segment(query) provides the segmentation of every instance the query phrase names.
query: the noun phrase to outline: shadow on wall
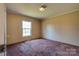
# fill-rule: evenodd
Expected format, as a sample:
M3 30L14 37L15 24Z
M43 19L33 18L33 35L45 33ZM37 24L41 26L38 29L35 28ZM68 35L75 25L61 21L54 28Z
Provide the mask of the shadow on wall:
M72 13L71 13L59 16L49 19L44 20L42 24L43 26L42 25L43 31L43 37L47 39L59 41L65 43L69 43L70 44L79 46L79 35L78 37L79 33L79 29L78 31L79 27L79 12L74 12Z

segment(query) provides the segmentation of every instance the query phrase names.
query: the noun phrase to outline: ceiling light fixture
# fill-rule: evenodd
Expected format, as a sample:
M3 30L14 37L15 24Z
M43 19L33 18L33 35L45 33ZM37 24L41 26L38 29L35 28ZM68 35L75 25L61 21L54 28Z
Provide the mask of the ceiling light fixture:
M42 12L45 11L47 6L43 4L44 5L40 5L42 6L38 9Z

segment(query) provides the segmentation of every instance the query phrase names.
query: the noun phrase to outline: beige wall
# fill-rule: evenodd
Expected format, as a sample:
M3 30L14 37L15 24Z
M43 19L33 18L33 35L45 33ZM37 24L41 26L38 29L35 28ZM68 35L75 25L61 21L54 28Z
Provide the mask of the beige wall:
M42 27L43 33L42 33L44 38L48 39L62 42L71 44L76 45L78 45L79 47L79 11L75 12L63 15L54 17L47 19L45 19L42 23Z
M0 45L4 44L4 40L5 38L4 39L5 35L5 31L6 19L6 10L5 5L0 3Z
M7 27L8 33L7 31L8 37L8 41L7 39L8 44L11 44L23 41L28 40L35 38L40 38L41 36L41 32L40 28L41 30L41 25L40 20L34 19L20 15L16 14L8 13L7 16L8 17L7 21L8 29ZM32 21L32 36L24 37L22 37L22 25L21 27L22 23L23 20Z
M42 37L48 39L62 42L67 43L74 45L75 45L79 46L79 11L78 11L76 12L75 12L59 16L54 17L47 19L43 20L42 23ZM7 20L8 29L7 27L8 33L8 40L7 40L9 45L10 44L11 44L23 41L28 40L35 38L37 38L41 37L41 21L38 21L40 20L30 18L23 16L10 13L8 13L8 20L7 18L8 22ZM21 29L21 24L23 20L33 21L32 22L32 36L28 37L22 37L22 29L21 31L22 27Z

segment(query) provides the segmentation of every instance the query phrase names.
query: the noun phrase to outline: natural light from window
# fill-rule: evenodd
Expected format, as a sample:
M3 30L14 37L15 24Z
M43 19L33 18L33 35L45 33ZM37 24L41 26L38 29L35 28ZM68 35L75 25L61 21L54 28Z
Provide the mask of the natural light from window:
M32 28L31 23L30 21L22 21L22 35L23 37L27 36L31 36L31 26Z

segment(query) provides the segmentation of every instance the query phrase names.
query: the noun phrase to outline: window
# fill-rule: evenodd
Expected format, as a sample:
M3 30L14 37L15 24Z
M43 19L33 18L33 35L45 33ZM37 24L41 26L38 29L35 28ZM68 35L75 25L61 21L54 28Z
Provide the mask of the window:
M31 36L31 22L29 21L22 21L22 33L23 37L26 36Z

